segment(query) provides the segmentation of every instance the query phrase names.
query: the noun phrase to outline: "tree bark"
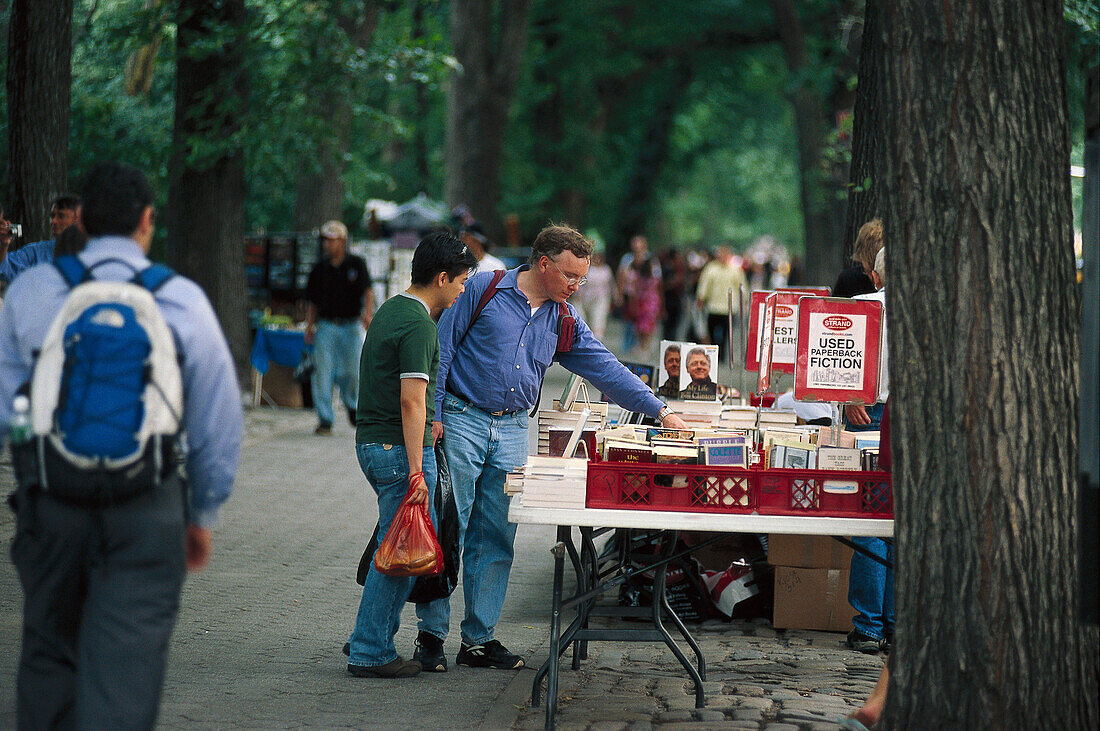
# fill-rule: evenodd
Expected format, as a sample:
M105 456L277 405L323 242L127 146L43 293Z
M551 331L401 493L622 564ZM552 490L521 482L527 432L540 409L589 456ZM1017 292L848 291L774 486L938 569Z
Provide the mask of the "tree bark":
M789 95L794 113L799 152L800 194L804 222L805 256L807 281L814 284L826 284L833 281L843 265L842 244L843 208L827 180L822 155L824 146L826 113L823 98L805 83L800 81ZM792 0L769 0L773 12L788 68L792 76L800 75L806 65L806 38L802 23Z
M504 0L496 4L491 0L457 0L451 4L450 26L455 55L461 66L452 76L448 91L446 144L446 168L445 201L451 207L465 203L475 217L482 221L495 239L500 240L503 231L498 209L500 170L507 117L518 79L527 36L528 0Z
M881 6L887 63L881 109L886 141L883 199L888 245L887 272L897 557L897 637L885 725L889 728L1085 729L1097 727L1096 630L1086 633L1078 621L1076 562L1077 515L1078 319L1073 258L1062 5L1056 2L943 0L932 14L924 2L900 0Z
M13 0L9 25L7 73L6 77L9 136L9 188L5 210L7 219L24 226L24 243L50 238L49 213L52 199L69 191L68 170L68 148L70 125L70 110L73 0Z
M177 81L168 213L168 261L178 271L196 281L209 296L231 348L243 383L248 370L249 336L246 307L243 256L243 206L245 190L242 126L247 88L244 59L246 16L244 0L180 0L177 27Z
M330 120L331 137L317 140L304 150L296 186L294 218L296 230L306 231L318 228L327 220L342 219L345 193L343 176L350 147L350 128L353 117L354 80L340 56L344 48L343 44L333 44L329 37L317 41L317 52L330 56L330 62L318 66L326 71L335 67L339 69L333 76L312 79L307 90L313 97L313 108ZM370 47L381 12L381 2L364 2L355 12L343 12L351 7L333 2L333 20L345 36L350 47L365 50Z
M883 98L882 82L885 60L883 47L884 39L880 20L879 0L866 0L858 69L858 79L853 117L852 145L846 218L842 249L846 259L851 257L859 228L866 222L882 216L880 194L881 179L880 170L886 147L886 141L881 122L881 106Z

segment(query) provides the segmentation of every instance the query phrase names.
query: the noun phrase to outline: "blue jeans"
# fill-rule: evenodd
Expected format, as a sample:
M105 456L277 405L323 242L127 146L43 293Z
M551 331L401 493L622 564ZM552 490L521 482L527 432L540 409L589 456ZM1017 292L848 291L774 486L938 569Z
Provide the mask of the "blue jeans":
M393 577L381 574L374 569L373 560L366 578L355 624L350 639L350 664L364 666L379 666L398 658L393 639L399 627L400 615L415 580L411 577ZM377 494L379 515L379 544L383 540L407 491L409 471L405 446L375 443L357 444L356 452L362 470ZM429 506L434 498L437 480L437 471L434 449L426 446L423 451L423 472L429 491Z
M463 569L462 580L466 609L465 617L460 626L462 641L468 644L480 644L492 639L495 626L500 616L514 554L515 525L507 521L509 498L503 490L506 473L524 464L528 454L528 415L523 411L496 417L448 394L444 399L442 409L445 448L458 511ZM448 597L417 606L419 629L444 639L449 631L450 606Z
M853 620L853 627L861 633L879 640L886 634L892 635L894 631L894 571L856 551L851 558L848 600L857 613ZM894 558L894 548L877 537L852 537L851 541L893 564Z
M311 381L314 406L320 423L331 425L334 420L332 401L334 385L339 387L344 407L354 410L357 406L360 356L363 344L363 336L360 323L356 321L343 324L328 320L320 320L317 324L314 343L314 370Z

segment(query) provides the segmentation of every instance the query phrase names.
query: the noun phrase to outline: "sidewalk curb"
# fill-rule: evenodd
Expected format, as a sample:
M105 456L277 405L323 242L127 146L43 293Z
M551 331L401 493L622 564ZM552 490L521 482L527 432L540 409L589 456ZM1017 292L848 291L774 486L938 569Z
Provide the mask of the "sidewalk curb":
M544 662L545 658L533 659L531 666L526 666L517 673L494 700L486 715L476 727L484 731L495 731L514 728L523 715L530 701L531 688L535 674Z

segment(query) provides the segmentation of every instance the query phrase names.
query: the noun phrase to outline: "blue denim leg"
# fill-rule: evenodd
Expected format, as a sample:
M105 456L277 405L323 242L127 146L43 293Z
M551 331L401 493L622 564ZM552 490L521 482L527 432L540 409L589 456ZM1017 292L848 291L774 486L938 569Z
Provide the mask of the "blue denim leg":
M338 326L338 340L334 381L335 385L339 388L342 403L347 408L353 409L357 408L360 358L363 345L363 333L359 322L355 322Z
M354 628L350 638L350 662L355 665L374 666L386 664L399 657L392 641L399 627L400 614L415 579L406 577L390 577L377 572L372 564L366 577ZM361 468L377 494L379 511L379 541L383 539L407 490L408 466L405 448L400 445L371 444L356 444L356 450ZM437 471L433 448L424 448L423 469L431 500L436 487Z
M332 401L337 354L339 327L334 323L322 320L317 323L314 341L314 371L311 378L312 399L319 422L331 425L334 419Z
M848 600L857 613L853 620L853 627L863 634L881 640L885 631L893 631L893 570L886 567L857 551L852 556ZM853 543L886 560L893 560L893 549L880 539L871 537L851 537Z
M500 417L493 417L448 395L444 400L443 415L445 446L459 515L460 533L463 549L463 587L467 613L461 627L462 640L473 645L491 639L503 605L512 561L516 526L507 521L508 496L503 494L503 484L507 472L525 463L528 451L527 416L524 412ZM450 607L448 598L417 606L420 630L445 638L449 630Z

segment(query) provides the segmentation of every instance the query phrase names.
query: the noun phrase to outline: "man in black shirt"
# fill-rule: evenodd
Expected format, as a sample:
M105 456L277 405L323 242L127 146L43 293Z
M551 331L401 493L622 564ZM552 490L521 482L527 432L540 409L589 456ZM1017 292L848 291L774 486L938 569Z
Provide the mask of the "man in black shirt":
M374 301L369 272L362 258L347 253L348 230L344 224L336 220L325 223L321 229L325 257L314 266L309 276L306 295L309 304L305 342L314 345L314 370L311 383L314 405L319 422L314 432L319 435L331 434L334 417L332 403L334 384L339 386L343 403L353 427L358 397L358 369L364 334L373 316Z

